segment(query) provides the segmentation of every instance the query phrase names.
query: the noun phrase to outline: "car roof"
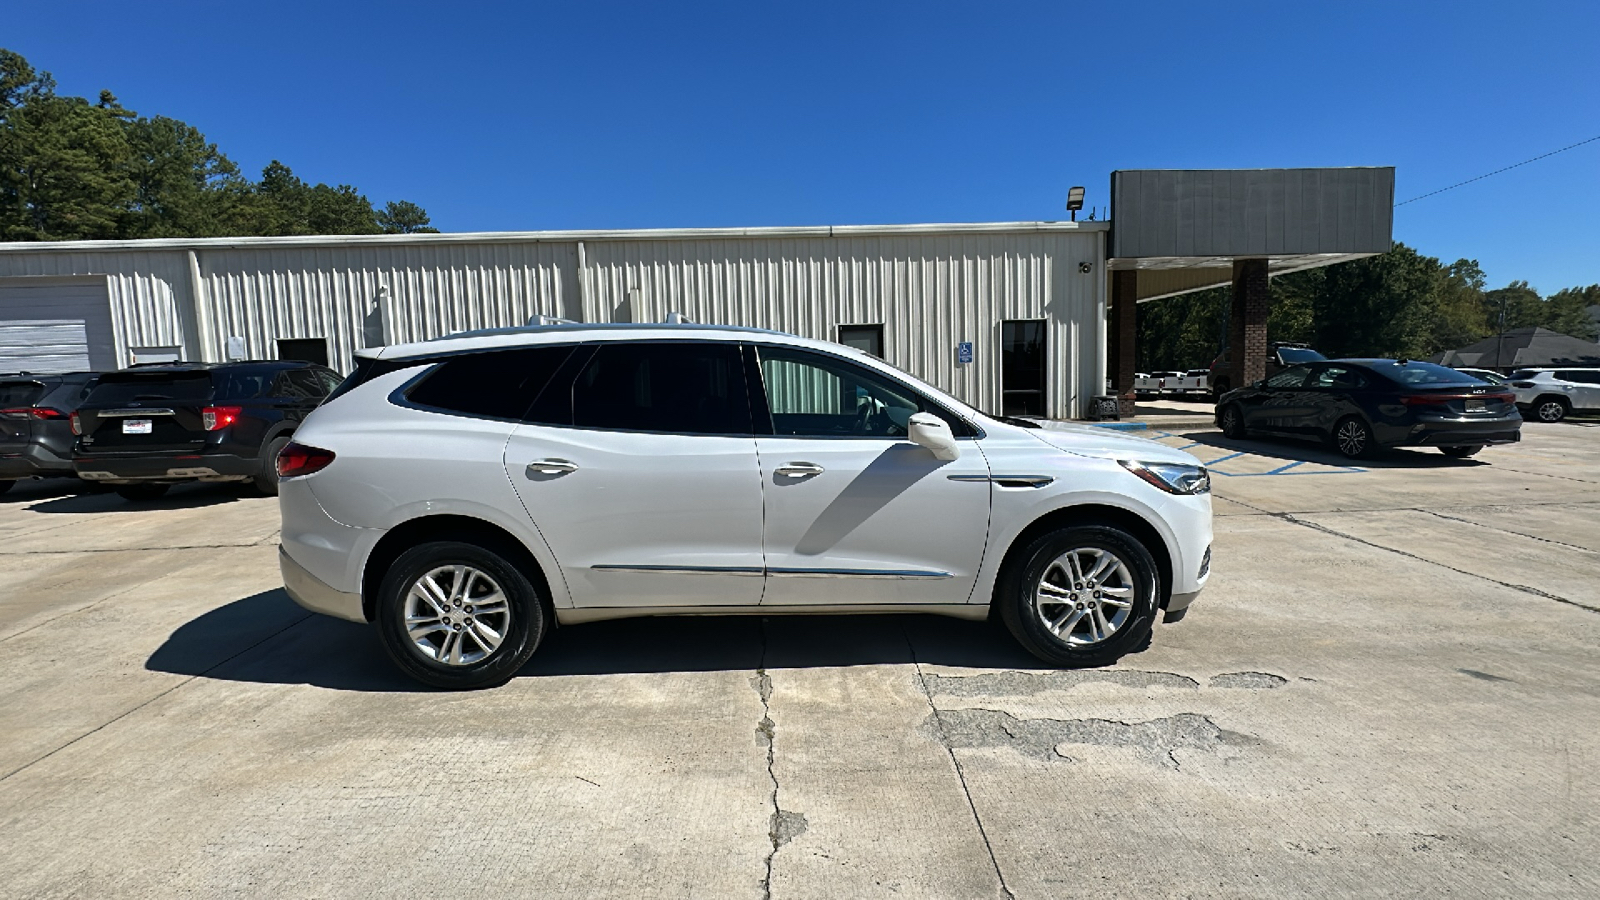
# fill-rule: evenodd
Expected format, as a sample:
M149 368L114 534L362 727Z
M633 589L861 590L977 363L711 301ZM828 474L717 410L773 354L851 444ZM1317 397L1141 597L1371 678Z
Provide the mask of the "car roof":
M870 354L835 343L810 339L779 331L749 327L690 323L674 324L587 323L575 324L536 325L462 332L424 341L359 351L357 357L392 359L435 356L473 350L517 347L549 343L637 340L686 339L708 341L737 341L758 338L770 342L825 348L834 352L842 351L870 358Z
M219 363L196 362L165 363L133 366L106 374L149 373L153 374L202 372L224 370L235 368L252 368L285 369L317 365L319 364L295 360L239 360Z

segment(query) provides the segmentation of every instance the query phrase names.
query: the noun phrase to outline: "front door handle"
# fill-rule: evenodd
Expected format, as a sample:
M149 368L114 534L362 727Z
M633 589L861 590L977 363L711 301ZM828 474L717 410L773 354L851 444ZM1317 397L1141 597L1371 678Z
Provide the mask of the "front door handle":
M803 462L795 462L775 468L775 475L782 477L795 478L806 478L822 474L825 470L819 465Z
M579 467L570 461L559 459L545 459L529 463L525 471L526 477L531 479L541 476L549 477L563 475L576 471Z

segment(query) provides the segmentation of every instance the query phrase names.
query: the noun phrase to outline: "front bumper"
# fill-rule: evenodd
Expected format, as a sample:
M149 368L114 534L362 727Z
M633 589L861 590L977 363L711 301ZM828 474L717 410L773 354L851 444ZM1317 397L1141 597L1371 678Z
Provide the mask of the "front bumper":
M72 467L81 479L103 483L211 481L241 481L250 479L260 472L259 459L226 454L163 454L149 453L133 455L90 455L74 457Z
M338 591L317 578L294 560L280 544L280 567L286 591L297 604L308 610L355 622L366 623L361 595Z

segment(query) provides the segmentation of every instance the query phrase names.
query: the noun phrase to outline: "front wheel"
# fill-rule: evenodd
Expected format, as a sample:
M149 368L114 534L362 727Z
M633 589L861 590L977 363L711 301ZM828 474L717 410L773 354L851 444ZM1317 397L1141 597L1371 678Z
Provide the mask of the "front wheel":
M126 500L136 502L141 502L155 500L166 494L171 486L167 484L134 484L120 486L115 489L117 494Z
M499 553L484 546L452 541L424 543L405 552L395 561L382 581L375 614L381 642L391 659L410 677L434 687L463 690L497 686L509 680L534 653L546 629L545 605L537 588L516 566Z
M1219 424L1224 435L1232 439L1240 439L1248 436L1248 431L1244 424L1242 413L1237 403L1230 403L1222 409L1219 415Z
M1332 440L1335 447L1346 458L1356 459L1369 458L1375 454L1377 449L1376 441L1369 425L1359 417L1349 416L1337 423L1332 434Z
M1148 550L1134 537L1116 527L1095 525L1062 528L1039 537L1023 551L1022 561L1004 577L995 600L1008 630L1026 649L1043 660L1069 668L1110 664L1138 646L1150 633L1156 610L1159 581L1156 565Z
M1562 421L1571 411L1567 401L1563 398L1557 397L1544 397L1535 402L1535 412L1538 419L1543 422L1554 423Z
M1441 452L1450 457L1459 459L1473 456L1483 449L1483 445L1473 445L1471 446L1453 446L1441 447Z

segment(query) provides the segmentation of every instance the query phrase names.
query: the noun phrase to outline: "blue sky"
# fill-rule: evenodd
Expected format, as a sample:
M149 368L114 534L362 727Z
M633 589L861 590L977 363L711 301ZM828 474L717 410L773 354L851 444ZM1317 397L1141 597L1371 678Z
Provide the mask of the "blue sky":
M1105 205L1111 169L1395 165L1401 201L1600 133L1600 71L1593 58L1600 3L1462 3L722 3L116 4L27 4L9 9L0 43L55 74L63 92L90 96L108 87L130 108L194 123L252 175L277 157L307 180L352 183L375 201L413 199L448 231L1062 219L1067 186L1086 185L1089 204ZM1600 280L1600 142L1396 210L1395 237L1441 259L1478 258L1494 287L1523 278L1544 292Z

